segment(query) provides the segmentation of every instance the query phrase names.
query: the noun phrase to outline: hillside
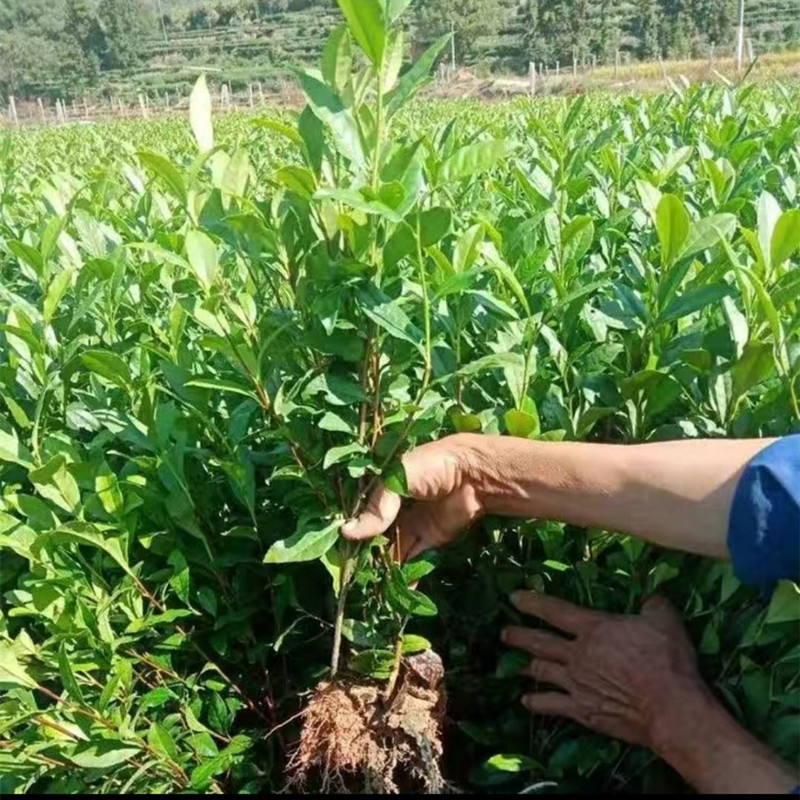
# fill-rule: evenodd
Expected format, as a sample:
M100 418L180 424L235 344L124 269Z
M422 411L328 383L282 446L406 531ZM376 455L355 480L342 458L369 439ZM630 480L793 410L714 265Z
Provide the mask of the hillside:
M290 67L315 62L329 31L339 20L336 0L54 0L4 0L0 13L0 95L67 97L88 93L135 98L136 92L185 93L202 68L240 92L251 84L274 88L290 76ZM493 72L524 72L530 60L552 66L571 64L574 56L581 62L613 63L617 50L624 59L653 60L657 57L706 57L713 41L718 53L730 53L735 40L737 0L444 0L415 0L407 27L408 39L416 52L454 24L458 64ZM756 53L800 47L800 0L747 0L745 29Z

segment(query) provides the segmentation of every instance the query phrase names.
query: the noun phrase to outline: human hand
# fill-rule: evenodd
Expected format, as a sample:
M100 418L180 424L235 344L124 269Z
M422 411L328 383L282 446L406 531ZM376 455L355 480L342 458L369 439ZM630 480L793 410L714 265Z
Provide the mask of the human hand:
M399 550L402 560L408 560L425 551L451 542L458 533L480 517L484 510L481 494L480 463L474 441L479 438L466 435L454 435L433 443L424 445L404 455L402 459L409 493L417 502L401 511L401 497L380 483L371 494L366 507L358 518L347 523L341 529L342 535L351 540L366 540L383 533L396 521Z
M534 656L522 673L540 682L563 690L526 694L521 701L533 713L569 717L596 731L637 745L660 749L664 728L676 706L696 705L697 700L705 701L710 696L699 674L692 645L674 608L664 598L654 597L646 601L639 616L621 616L582 608L562 600L532 592L521 591L512 595L512 602L522 612L537 617L574 638L570 639L542 629L507 627L502 634L503 642Z
M606 735L652 749L683 776L699 793L788 794L798 783L796 776L767 748L743 729L716 699L701 679L692 645L674 608L664 598L654 597L645 603L639 616L621 616L581 608L559 599L522 590L511 597L515 607L574 637L568 638L540 629L507 627L502 636L504 643L532 654L533 658L523 672L538 681L563 690L525 694L522 704L533 713L568 717Z

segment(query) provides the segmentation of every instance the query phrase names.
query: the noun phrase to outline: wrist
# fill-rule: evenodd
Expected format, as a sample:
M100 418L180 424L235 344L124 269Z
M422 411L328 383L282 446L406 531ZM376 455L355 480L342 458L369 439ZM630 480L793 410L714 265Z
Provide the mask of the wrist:
M524 500L526 493L522 484L525 470L521 463L523 452L530 449L535 443L509 437L463 433L452 437L464 474L463 482L472 486L484 510L488 513L514 516L513 499Z
M775 755L740 726L705 685L698 687L683 687L672 693L665 693L660 713L656 714L651 731L651 748L669 764L699 793L766 793L788 794L797 784L797 780Z

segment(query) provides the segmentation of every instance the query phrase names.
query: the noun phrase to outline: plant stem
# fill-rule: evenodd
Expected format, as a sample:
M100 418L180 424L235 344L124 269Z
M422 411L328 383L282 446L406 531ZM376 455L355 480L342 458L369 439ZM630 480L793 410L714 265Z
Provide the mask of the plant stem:
M388 702L391 698L395 690L399 674L402 661L404 632L407 621L405 621L400 631L395 646L392 670L383 695L384 702Z
M355 557L350 551L350 546L347 542L344 546L344 559L341 576L341 581L334 627L334 639L331 660L331 677L335 677L338 671L340 658L343 623L347 597L355 565Z

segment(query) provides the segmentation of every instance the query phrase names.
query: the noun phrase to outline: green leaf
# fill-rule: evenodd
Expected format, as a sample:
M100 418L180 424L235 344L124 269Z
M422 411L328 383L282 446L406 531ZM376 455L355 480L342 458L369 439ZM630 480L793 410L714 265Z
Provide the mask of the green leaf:
M166 158L156 153L146 151L138 153L139 159L154 172L156 176L162 179L180 202L182 205L186 205L187 199L187 192L184 180L177 168Z
M162 725L156 722L152 722L148 732L148 745L155 751L172 761L176 761L179 757L177 748L173 738L169 731Z
M118 535L113 534L110 528L84 522L72 522L56 530L39 534L32 547L35 553L55 545L67 544L88 545L99 549L105 552L129 575L134 575L129 567L125 550L124 540Z
M79 704L84 705L84 699L83 694L74 674L64 643L62 643L59 649L58 656L59 673L63 684L70 698Z
M243 197L245 194L250 175L250 162L248 152L245 148L239 147L230 159L223 173L221 188L223 193L227 196L239 197Z
M353 37L376 68L380 69L383 63L387 34L387 26L384 14L384 3L380 0L338 0L339 6L346 20Z
M719 243L721 234L729 241L737 229L738 221L734 214L715 214L692 223L687 238L684 248L681 254L681 258L687 258L714 247Z
M70 513L74 513L80 501L80 494L78 485L75 479L67 469L65 455L59 454L50 459L45 465L28 473L28 478L42 496L56 504L60 508Z
M107 463L103 461L95 477L95 490L102 504L104 509L109 515L116 516L122 513L124 506L124 498L120 489L117 477L110 469Z
M311 109L317 118L329 128L338 151L357 166L364 166L365 159L358 127L353 116L333 89L308 73L298 72L298 77Z
M495 770L506 772L516 773L541 768L536 760L524 755L515 755L499 754L489 758L485 764Z
M120 356L113 352L102 350L90 350L80 355L80 360L87 369L108 381L124 389L130 388L132 382L132 376L127 364Z
M394 90L388 95L386 103L387 114L389 118L395 115L403 106L409 100L430 80L432 68L441 52L450 40L450 35L448 34L435 41L422 55L414 65L403 74Z
M511 268L500 256L493 242L484 242L482 246L482 250L484 257L487 261L492 269L496 272L513 293L526 313L530 316L530 308L522 286Z
M323 463L323 469L326 470L332 466L345 460L354 455L366 453L368 448L357 442L346 445L331 448L326 452Z
M185 246L189 265L200 283L207 293L211 288L215 279L218 267L218 255L215 243L203 232L196 230L191 230L186 234Z
M320 189L314 195L314 199L333 200L340 202L352 208L370 215L378 215L394 223L402 222L402 216L392 208L384 203L377 200L368 200L358 191L350 189Z
M139 704L140 709L160 708L171 699L176 698L176 694L166 687L161 686L151 690L142 695Z
M132 759L140 753L140 748L119 740L106 739L97 740L78 744L69 756L69 760L78 766L87 769L109 769Z
M66 268L58 272L49 285L43 304L43 316L45 323L50 323L57 309L59 304L70 286L73 274L72 269Z
M333 30L327 40L323 51L321 65L322 76L327 84L333 87L335 91L341 95L349 82L353 67L353 59L351 37L346 26L342 25Z
M773 235L778 221L781 216L781 208L773 196L765 190L759 198L757 205L757 221L758 241L767 270L772 266L771 259Z
M18 687L29 688L36 688L37 682L20 663L12 645L4 641L0 641L0 688L5 689Z
M394 24L404 12L412 0L385 0L386 14L389 24Z
M441 168L440 179L444 183L457 181L474 176L489 170L509 154L510 150L509 142L503 140L487 140L463 147L446 159Z
M302 524L291 537L277 542L273 544L264 558L264 562L273 564L311 561L320 557L338 540L341 523L340 518L326 524L318 519L315 523Z
M722 283L717 283L692 288L674 300L670 304L662 313L659 318L659 323L673 322L695 312L709 307L719 302L724 298L732 294L732 289L729 285Z
M193 387L210 389L228 393L232 393L242 395L258 401L258 397L251 387L231 380L211 378L198 378L187 381L183 384L186 387Z
M327 412L322 418L319 423L320 429L333 432L338 432L352 434L356 434L356 429L355 425L347 422L338 415L332 412Z
M425 595L418 591L409 588L402 571L396 564L391 564L387 587L388 593L387 597L397 609L406 614L420 616L435 616L438 612L436 605Z
M394 665L394 654L392 650L384 649L372 649L357 654L349 661L348 666L350 670L359 674L368 676L376 680L386 681L390 676Z
M771 241L771 259L772 267L776 268L791 257L800 246L800 209L792 209L782 214L775 224Z
M438 206L422 212L419 216L419 222L420 243L423 248L431 247L436 244L449 233L452 223L452 213L449 209Z
M365 315L391 336L406 341L419 349L424 338L421 330L415 326L400 306L399 300L393 300L382 294L374 284L370 284L365 288L358 291L358 298L362 309Z
M454 429L458 432L478 432L482 430L482 423L479 416L472 414L466 414L457 409L450 412L450 416Z
M523 438L528 438L532 435L538 435L540 428L538 414L533 414L518 410L511 410L505 413L504 418L506 429L510 435Z
M26 468L30 468L33 466L31 453L28 450L20 441L17 433L14 429L6 430L0 426L0 461L4 461L14 463Z
M517 353L494 353L482 357L468 364L461 367L455 374L462 377L472 377L488 370L496 369L515 368L522 362L522 356Z
M734 364L731 370L732 384L732 394L735 399L742 396L754 386L768 378L774 370L774 362L772 345L756 341L751 341L746 344L741 358Z
M190 96L190 124L201 153L209 152L214 146L214 136L212 120L212 102L210 93L208 89L205 74L201 74L195 84Z
M465 273L470 270L479 254L484 238L484 226L480 224L476 224L471 227L462 234L455 246L453 256L453 267L456 273Z
M403 636L402 651L404 656L426 651L432 649L432 645L430 641L420 635L406 634Z
M401 461L397 459L383 472L383 482L387 489L402 497L410 497L408 486L406 473Z
M688 237L690 225L690 219L683 203L677 196L670 194L664 194L659 203L656 213L656 228L661 245L662 263L668 266L674 263L680 254Z
M779 582L773 593L765 621L768 624L777 624L789 622L797 622L800 618L800 586L791 581L785 580Z

